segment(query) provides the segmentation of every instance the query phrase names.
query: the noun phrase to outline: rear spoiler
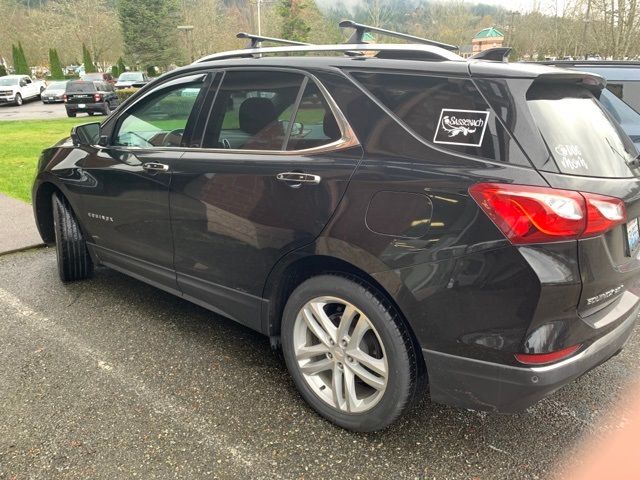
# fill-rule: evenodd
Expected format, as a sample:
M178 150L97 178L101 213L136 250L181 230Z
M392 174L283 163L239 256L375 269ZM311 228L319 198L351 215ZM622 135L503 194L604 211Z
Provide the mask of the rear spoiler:
M506 47L497 47L495 48L491 48L484 51L478 53L470 57L470 59L475 60L482 60L504 62L505 64L508 60L508 57L512 51L512 48Z

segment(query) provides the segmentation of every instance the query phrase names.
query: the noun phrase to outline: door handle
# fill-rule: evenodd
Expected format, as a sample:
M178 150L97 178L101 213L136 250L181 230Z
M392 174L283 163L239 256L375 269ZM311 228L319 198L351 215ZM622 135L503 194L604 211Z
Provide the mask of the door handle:
M142 165L143 169L147 171L156 172L165 172L169 171L169 165L156 162L147 162Z
M284 172L276 175L276 179L283 182L287 183L293 187L299 187L304 184L308 184L315 185L319 184L321 180L320 176L311 174L296 172Z

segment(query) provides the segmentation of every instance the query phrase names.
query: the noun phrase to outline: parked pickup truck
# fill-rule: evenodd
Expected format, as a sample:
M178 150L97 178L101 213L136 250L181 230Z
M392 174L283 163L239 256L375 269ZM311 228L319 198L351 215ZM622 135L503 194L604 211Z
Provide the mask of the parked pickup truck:
M46 86L44 82L39 80L35 80L26 75L9 75L0 77L0 104L12 103L18 106L22 105L24 100L40 97L41 93L45 90Z

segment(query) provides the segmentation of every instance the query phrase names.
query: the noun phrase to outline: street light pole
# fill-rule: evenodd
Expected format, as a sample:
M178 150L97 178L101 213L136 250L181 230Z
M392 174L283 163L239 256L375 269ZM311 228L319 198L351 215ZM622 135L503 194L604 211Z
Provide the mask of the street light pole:
M192 33L193 29L193 25L180 25L182 26L177 26L177 29L182 31L185 32L185 37L186 39L190 57L192 64L194 61L193 48Z
M258 19L257 23L258 29L258 35L261 36L261 6L262 0L257 0L257 13Z

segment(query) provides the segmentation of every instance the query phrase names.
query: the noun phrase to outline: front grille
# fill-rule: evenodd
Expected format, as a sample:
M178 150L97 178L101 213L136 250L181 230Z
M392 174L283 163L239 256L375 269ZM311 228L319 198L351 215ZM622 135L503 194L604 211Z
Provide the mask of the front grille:
M13 93L13 91L0 91L0 95L7 96L11 96Z

